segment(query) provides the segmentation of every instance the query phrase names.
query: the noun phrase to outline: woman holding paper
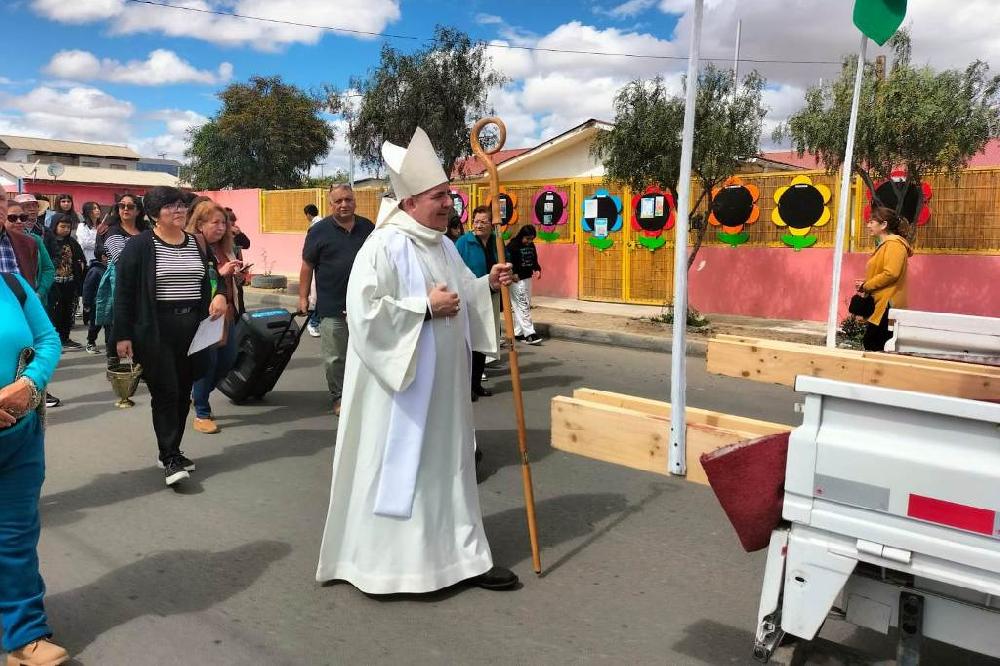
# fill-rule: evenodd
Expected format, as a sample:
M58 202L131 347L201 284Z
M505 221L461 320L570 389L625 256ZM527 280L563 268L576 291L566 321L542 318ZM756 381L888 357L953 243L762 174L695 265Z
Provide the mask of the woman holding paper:
M226 291L230 296L225 322L225 331L222 344L209 348L209 366L205 375L194 382L192 397L195 414L193 426L196 431L207 434L219 433L220 427L216 424L210 402L210 395L216 386L229 372L235 360L237 352L235 330L240 316L244 310L237 286L237 276L244 273L244 264L235 254L235 231L226 210L211 200L203 200L189 213L186 231L204 240L210 255L218 264L218 281L225 282Z
M155 187L144 196L145 212L155 226L130 240L118 260L114 313L114 327L119 358L140 362L151 397L152 420L159 450L159 465L164 468L166 485L170 486L188 477L196 466L179 450L189 411L192 383L206 373L210 350L204 349L189 356L189 349L200 323L207 318L214 320L225 315L228 305L225 280L216 280L214 296L211 276L216 271L214 259L194 235L184 232L187 209L182 191L171 187Z

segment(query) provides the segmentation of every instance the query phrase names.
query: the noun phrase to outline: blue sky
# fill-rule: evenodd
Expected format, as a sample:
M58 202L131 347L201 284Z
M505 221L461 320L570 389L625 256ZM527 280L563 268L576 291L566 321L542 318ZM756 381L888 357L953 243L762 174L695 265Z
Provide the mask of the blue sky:
M230 82L273 73L308 90L329 82L339 87L377 65L379 50L386 40L145 5L124 0L20 0L6 2L9 29L0 48L0 132L128 144L151 156L160 153L180 158L186 128L199 125L219 108L215 93ZM491 91L491 99L510 127L508 147L533 145L590 117L611 119L614 92L631 78L661 74L678 87L688 43L691 0L566 1L560 0L513 1L508 3L377 0L161 0L165 3L308 23L413 36L419 39L388 39L395 48L406 50L421 47L438 23L455 26L484 41L545 48L669 55L680 59L663 60L491 49L495 63L512 81L504 90ZM836 60L857 48L857 34L850 25L850 0L758 0L753 4L731 0L707 0L702 53L725 60L732 58L736 19L743 20L742 57L756 60ZM991 26L1000 25L1000 2L971 0L961 15L932 0L911 0L909 15L916 56L940 67L962 66L977 56L1000 65L1000 41ZM741 65L741 71L755 66L767 76L768 129L800 106L804 87L837 74L838 66L772 62ZM324 167L330 169L346 165L345 145L340 139L332 147ZM956 44L949 35L964 35Z

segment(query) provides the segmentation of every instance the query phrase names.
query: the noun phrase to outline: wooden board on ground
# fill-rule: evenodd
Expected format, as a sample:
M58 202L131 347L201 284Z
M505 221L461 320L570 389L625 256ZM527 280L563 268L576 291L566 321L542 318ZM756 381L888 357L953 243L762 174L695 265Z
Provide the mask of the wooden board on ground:
M556 396L551 402L552 444L554 448L591 458L636 469L667 475L670 424L669 404L623 395L579 389L575 397ZM686 464L688 480L705 484L707 479L700 464L700 456L715 449L768 434L791 430L787 426L700 410L688 409ZM744 429L733 430L700 422L713 419L721 423L734 418ZM615 401L642 408L632 409L616 405ZM597 400L586 399L578 396L588 396Z
M909 357L884 354L870 356L849 350L831 350L810 345L745 338L713 338L708 344L707 365L709 372L759 381L793 386L797 375L815 376L850 382L973 399L987 400L1000 398L1000 378L993 369L978 365L944 361L929 363L924 359L912 363Z

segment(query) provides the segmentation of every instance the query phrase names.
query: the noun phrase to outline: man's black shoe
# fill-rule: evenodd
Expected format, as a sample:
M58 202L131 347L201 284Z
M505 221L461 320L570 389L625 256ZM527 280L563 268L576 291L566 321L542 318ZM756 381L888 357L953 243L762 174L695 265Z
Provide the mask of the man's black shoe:
M482 397L489 397L493 395L493 393L491 390L481 386L473 387L473 394Z
M175 458L176 464L188 472L196 471L196 467L195 463L185 456L180 451ZM158 459L156 465L163 470L165 467L164 463Z
M485 573L468 580L469 584L489 590L506 590L514 588L518 583L518 577L511 571L505 568L495 566Z
M164 472L166 485L172 486L182 480L190 478L189 473L181 465L177 458L172 458L165 463Z
M57 397L49 393L46 393L45 403L47 408L51 409L52 408L59 407L61 404L61 400Z

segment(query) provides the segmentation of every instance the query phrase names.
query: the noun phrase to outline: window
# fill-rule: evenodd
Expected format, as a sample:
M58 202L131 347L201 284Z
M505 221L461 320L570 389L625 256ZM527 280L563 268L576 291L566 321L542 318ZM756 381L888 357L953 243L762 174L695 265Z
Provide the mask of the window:
M127 167L123 164L115 164L113 163L109 165L111 169L122 170L126 170Z
M100 163L92 161L87 161L81 160L80 162L80 166L83 167L100 167Z

